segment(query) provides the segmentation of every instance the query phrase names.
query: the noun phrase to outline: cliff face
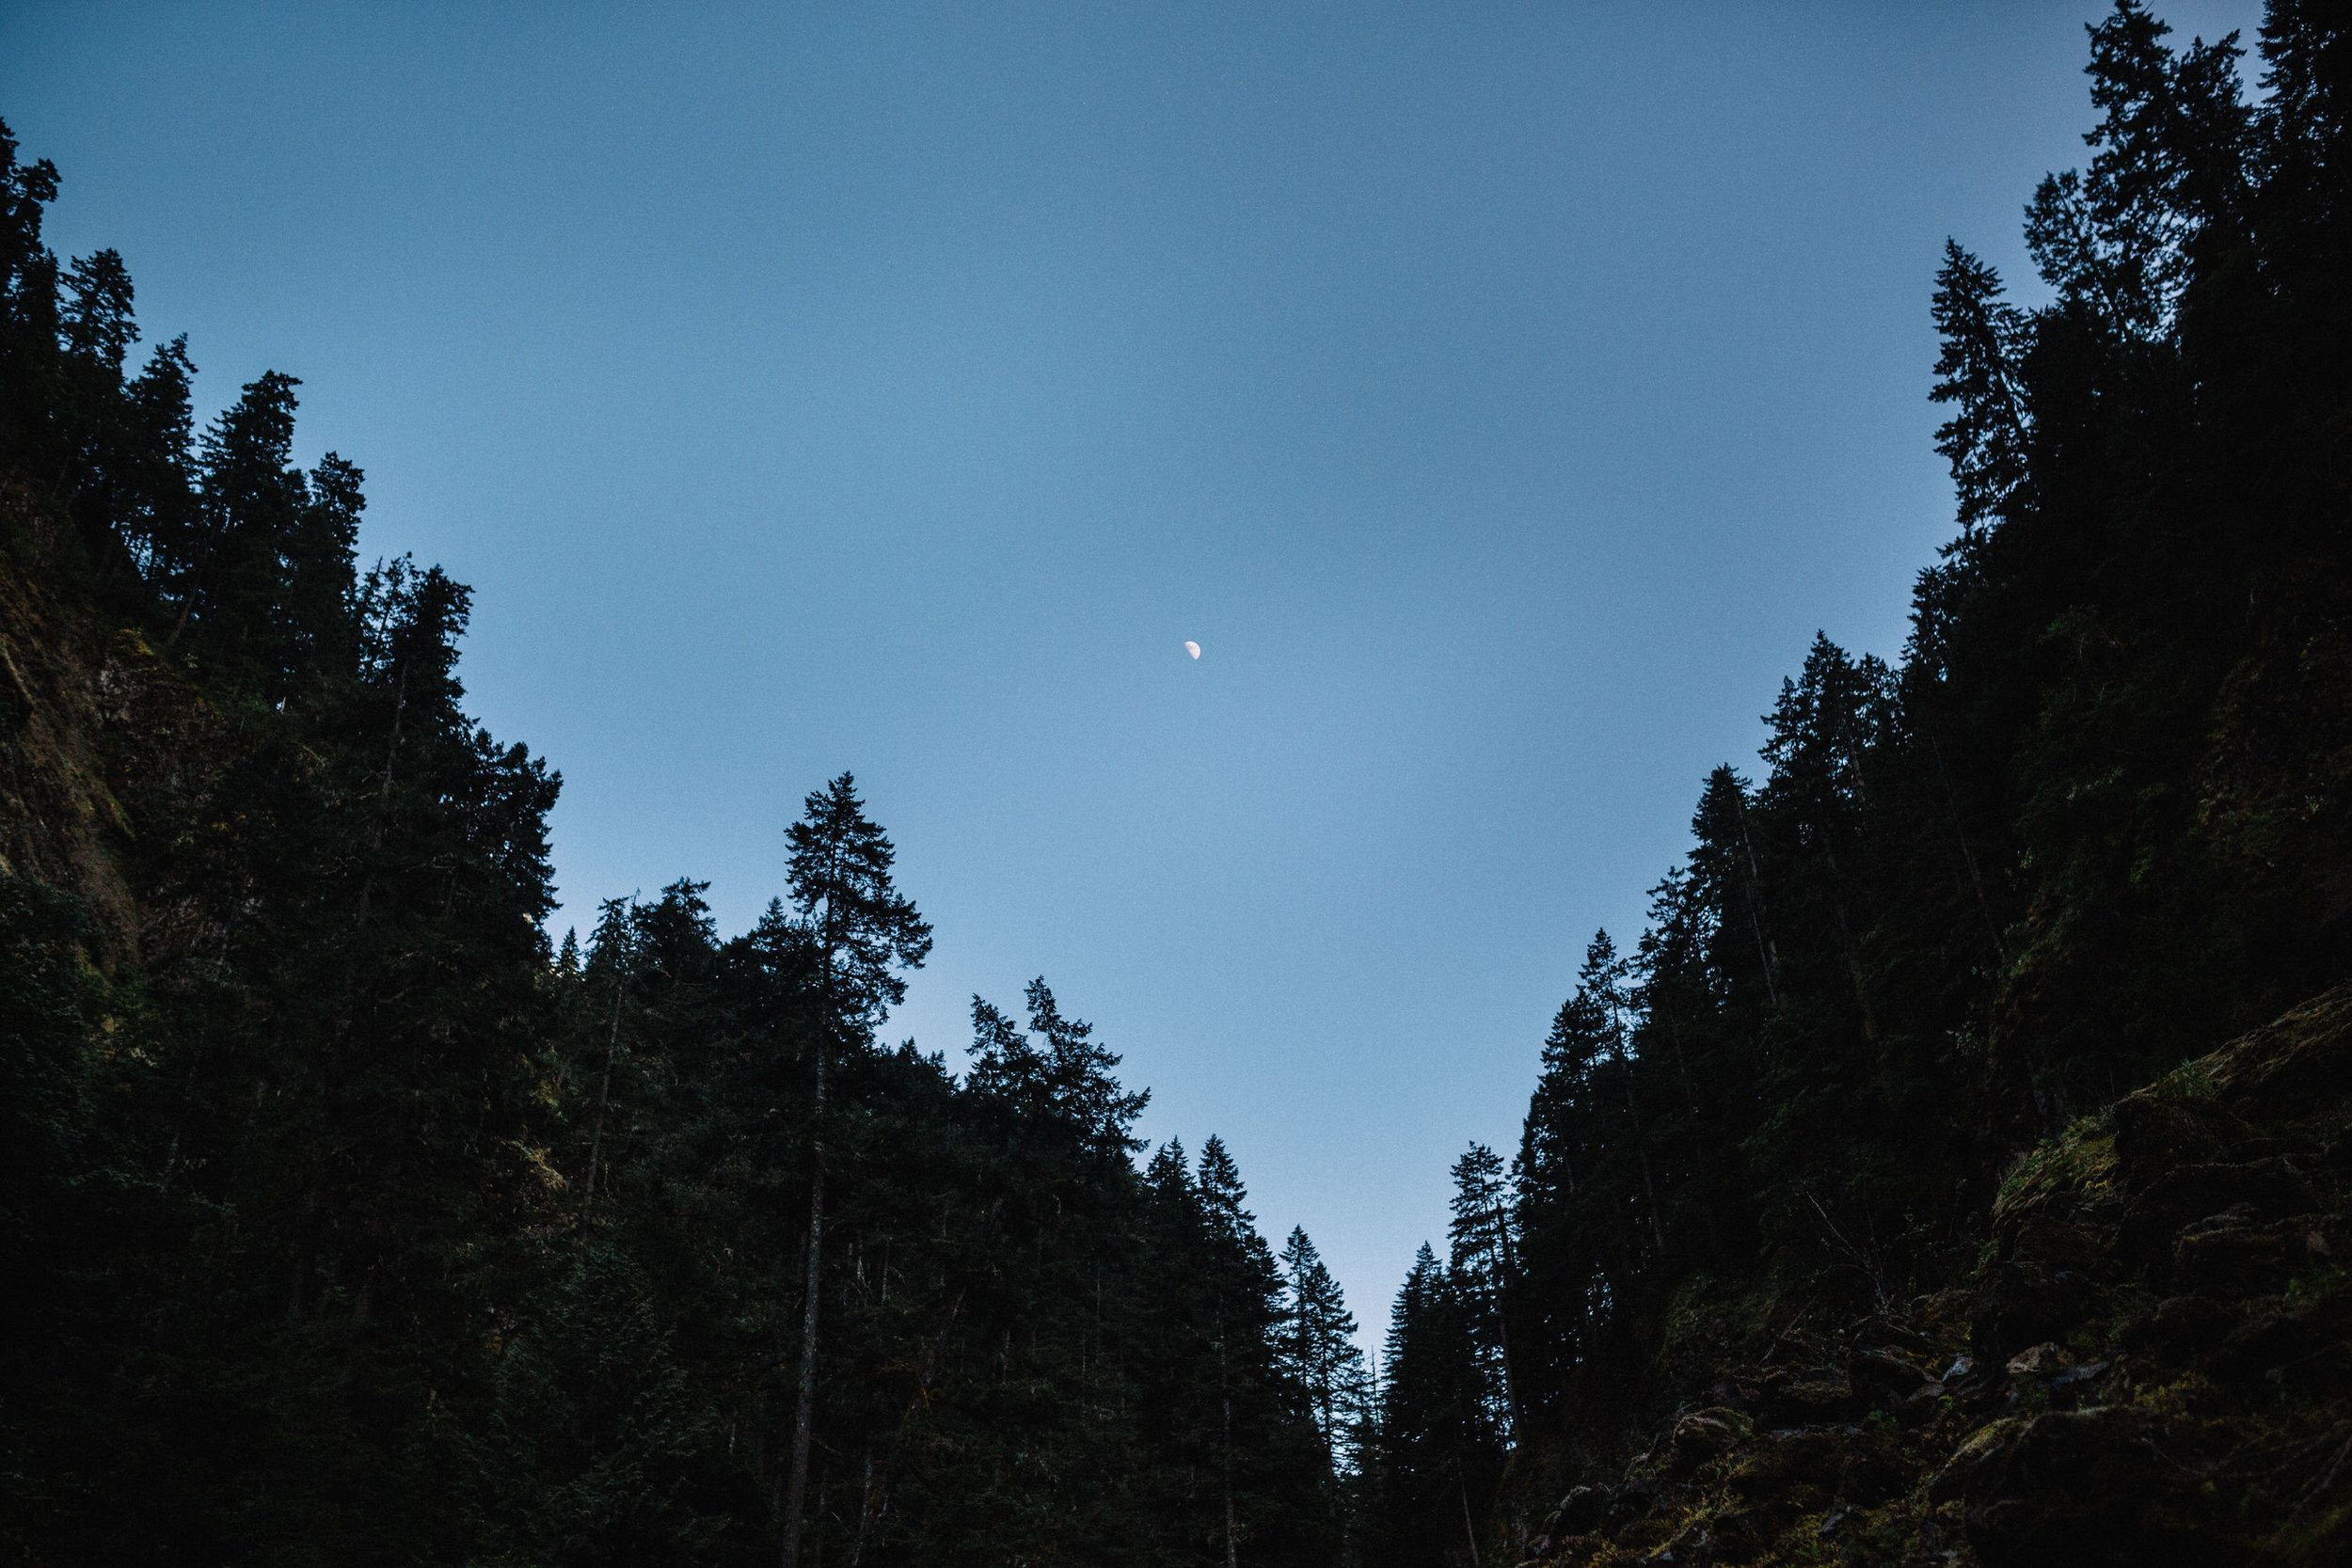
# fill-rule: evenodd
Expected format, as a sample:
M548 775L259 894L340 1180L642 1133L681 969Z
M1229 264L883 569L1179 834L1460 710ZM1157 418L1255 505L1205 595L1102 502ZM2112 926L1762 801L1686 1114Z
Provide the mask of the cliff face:
M2024 1158L2005 1181L1978 1265L1964 1285L1845 1325L1817 1323L1798 1299L1772 1303L1737 1329L1737 1305L1686 1300L1661 1363L1685 1366L1682 1406L1614 1485L1579 1488L1561 1500L1532 1560L1543 1563L1979 1563L1996 1568L2094 1564L2335 1563L2352 1558L2352 988L2339 988L2085 1119Z
M90 917L90 957L105 968L201 950L213 925L185 887L185 862L222 808L215 788L236 747L230 725L137 630L119 628L57 570L58 530L12 485L0 490L0 874L28 878L77 894Z

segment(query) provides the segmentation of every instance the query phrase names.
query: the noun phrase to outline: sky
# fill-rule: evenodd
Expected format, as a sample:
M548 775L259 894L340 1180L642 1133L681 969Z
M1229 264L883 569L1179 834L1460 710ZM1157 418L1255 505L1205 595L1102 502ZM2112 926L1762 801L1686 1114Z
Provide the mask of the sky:
M1932 448L1931 279L1950 234L2035 297L2017 230L2036 180L2087 160L2086 3L1780 5L1396 4L125 5L0 3L0 119L64 177L50 243L124 254L150 341L185 332L208 413L268 368L302 377L301 458L339 451L369 474L362 553L441 562L477 595L462 671L473 712L562 772L554 826L560 931L607 898L696 877L727 933L785 890L785 829L810 790L851 769L937 942L886 1032L962 1063L974 992L1010 1006L1040 973L1153 1094L1141 1132L1231 1147L1270 1238L1305 1225L1375 1333L1418 1243L1443 1240L1450 1164L1472 1139L1512 1151L1544 1035L1596 927L1629 947L1711 766L1755 767L1762 714L1819 628L1853 651L1900 652L1911 578L1949 531L1951 488ZM2184 37L2255 26L2251 4L2157 5Z

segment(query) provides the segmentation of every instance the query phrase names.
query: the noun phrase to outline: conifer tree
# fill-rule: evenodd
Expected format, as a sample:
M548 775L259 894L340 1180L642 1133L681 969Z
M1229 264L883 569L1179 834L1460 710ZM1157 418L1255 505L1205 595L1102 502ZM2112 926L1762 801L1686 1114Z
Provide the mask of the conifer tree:
M834 1051L866 1044L883 1012L905 996L900 971L920 966L930 950L930 928L890 879L896 852L881 829L866 817L850 774L845 772L805 800L805 816L787 831L792 848L788 874L794 906L808 927L817 962L820 1013L815 1051L804 1319L800 1350L801 1367L785 1511L784 1568L795 1568L800 1551L815 1407L826 1165L823 1144L827 1058Z
M1947 238L1944 264L1937 274L1931 313L1943 344L1931 400L1955 404L1952 415L1936 432L1936 451L1948 461L1958 500L1961 548L1972 547L1978 530L1996 523L2026 473L2025 411L2016 383L2015 363L2026 329L2023 315L2005 301L1998 273Z
M1356 1416L1364 1378L1362 1352L1355 1341L1358 1323L1345 1307L1343 1292L1303 1227L1295 1227L1279 1256L1289 1295L1280 1343L1283 1367L1305 1390L1321 1439L1336 1468L1338 1447Z
M1508 1313L1518 1292L1508 1184L1502 1161L1487 1146L1473 1142L1454 1166L1449 1267L1460 1285L1482 1362L1486 1365L1497 1423L1507 1433L1516 1422L1518 1404L1512 1368Z

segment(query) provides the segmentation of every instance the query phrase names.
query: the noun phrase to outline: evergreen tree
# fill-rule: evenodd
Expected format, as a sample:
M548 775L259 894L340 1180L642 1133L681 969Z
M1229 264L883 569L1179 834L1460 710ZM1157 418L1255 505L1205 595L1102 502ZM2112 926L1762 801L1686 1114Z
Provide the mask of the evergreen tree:
M1489 1148L1474 1142L1454 1166L1449 1267L1460 1289L1490 1390L1489 1402L1498 1429L1508 1434L1516 1419L1517 1401L1511 1359L1508 1310L1518 1293L1508 1184L1502 1161Z
M815 1093L812 1109L811 1169L800 1383L785 1511L784 1568L795 1568L800 1551L815 1406L825 1180L824 1129L827 1053L837 1048L865 1044L882 1013L905 995L901 970L921 966L930 948L930 929L890 879L896 852L880 828L867 819L847 771L806 799L806 816L787 831L792 848L788 871L794 905L808 925L818 968L819 1030L815 1045Z
M1303 1227L1295 1227L1281 1252L1280 1260L1288 1293L1279 1365L1305 1392L1336 1480L1338 1449L1365 1395L1364 1357L1355 1339L1358 1326L1336 1279L1331 1275Z

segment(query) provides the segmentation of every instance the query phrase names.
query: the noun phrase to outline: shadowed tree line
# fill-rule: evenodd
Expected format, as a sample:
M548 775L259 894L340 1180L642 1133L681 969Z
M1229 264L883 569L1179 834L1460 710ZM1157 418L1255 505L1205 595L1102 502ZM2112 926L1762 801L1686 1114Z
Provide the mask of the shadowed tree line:
M547 819L559 780L468 718L455 671L469 593L436 568L355 562L363 475L343 458L292 462L297 383L272 372L199 432L183 341L135 360L132 281L112 251L60 264L40 232L57 176L0 135L0 1560L31 1563L1324 1563L1337 1551L1351 1323L1303 1231L1277 1267L1223 1144L1140 1153L1116 1057L1037 980L1018 1018L978 999L962 1070L875 1033L931 939L848 773L808 797L781 894L749 932L719 934L695 879L602 905L589 936L550 944Z
M0 158L0 1549L21 1561L1359 1562L1375 1568L1517 1560L1567 1486L1622 1469L1631 1434L1681 1397L1691 1323L1729 1302L1803 1299L1825 1315L1891 1310L1970 1267L2000 1174L2022 1147L2345 976L2352 892L2352 333L2346 332L2352 45L2333 8L2273 0L2249 102L2236 39L2182 44L2133 3L2091 29L2090 160L2040 185L2025 230L2047 302L2027 308L1957 244L1935 278L1937 440L1958 491L1957 534L1916 581L1911 641L1895 664L1819 640L1773 704L1759 777L1716 768L1631 949L1597 934L1549 1030L1518 1148L1461 1158L1446 1249L1415 1259L1370 1378L1343 1300L1302 1231L1273 1256L1223 1146L1141 1153L1115 1058L1037 981L1018 1016L978 1000L961 1069L876 1033L930 938L847 774L809 797L780 897L750 932L722 938L693 880L604 905L585 942L545 938L551 772L467 718L454 667L469 595L437 569L354 560L363 477L342 458L292 464L296 383L272 373L199 432L183 342L133 359L132 283L112 252L61 264L40 238L54 169Z
M1571 1483L1616 1476L1635 1433L1704 1386L1677 1387L1680 1324L1707 1303L1804 1295L1825 1320L1906 1304L1973 1264L1999 1173L2025 1145L2347 976L2352 879L2352 44L2340 8L2275 0L2260 33L2260 95L2243 95L2238 39L2183 43L2129 2L2090 29L2089 166L2045 179L2026 207L2026 236L2047 303L2020 307L1990 266L1952 243L1935 280L1937 440L1958 491L1958 532L1916 582L1911 639L1898 665L1819 639L1771 709L1760 779L1720 767L1700 790L1689 853L1655 888L1648 927L1629 953L1597 934L1548 1035L1516 1159L1473 1148L1458 1167L1451 1257L1423 1251L1397 1299L1363 1482L1357 1544L1371 1564L1511 1560Z

